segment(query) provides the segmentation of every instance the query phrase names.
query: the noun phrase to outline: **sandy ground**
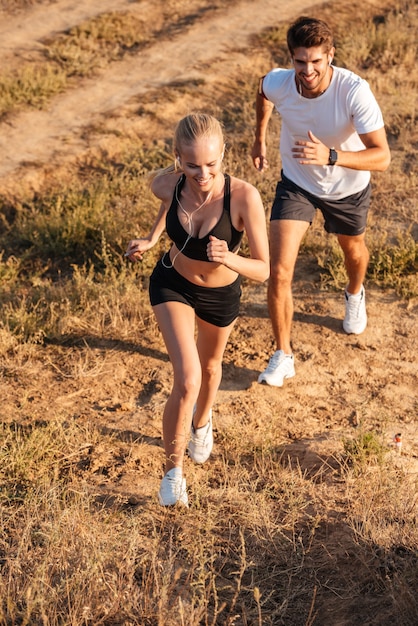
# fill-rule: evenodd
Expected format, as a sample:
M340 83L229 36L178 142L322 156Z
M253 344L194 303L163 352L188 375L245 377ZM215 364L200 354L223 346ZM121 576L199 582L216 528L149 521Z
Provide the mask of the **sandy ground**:
M404 434L404 450L412 459L418 454L416 417L417 399L417 341L416 308L390 294L368 290L369 327L361 337L345 335L341 328L344 306L342 295L317 290L318 269L299 265L295 283L295 304L294 347L298 375L281 390L256 384L257 375L265 366L274 347L266 308L266 286L249 285L244 294L243 315L234 332L226 356L225 375L219 395L217 410L223 420L244 418L261 419L271 410L283 413L283 436L291 440L304 440L302 447L310 448L337 429L349 429L365 422L372 427L386 426L388 445L394 433L400 431ZM113 127L126 125L125 113L130 99L176 79L180 74L197 76L204 71L206 81L215 80L219 60L233 73L244 64L243 56L237 49L244 48L251 34L268 26L278 17L289 19L314 5L311 1L298 0L290 5L285 1L266 0L261 12L257 1L232 3L222 14L200 22L164 42L160 41L139 56L112 65L94 79L82 81L78 88L57 97L45 111L25 111L0 124L0 183L5 191L16 190L25 179L36 187L37 181L43 181L50 167L81 158L100 138L87 132L96 121L111 118ZM60 382L60 392L50 399L43 376L54 378L54 370L43 374L27 393L38 399L40 414L49 403L75 403L79 409L105 421L109 428L127 429L143 436L160 437L160 421L154 419L166 396L170 370L161 341L156 340L158 348L136 346L125 350L98 348L105 351L103 366L108 374L98 373L95 386L90 379L86 391L69 389L64 377ZM112 2L92 0L76 5L71 0L60 1L35 5L15 15L0 13L0 48L5 58L14 64L36 52L45 37L68 28L82 20L112 8ZM118 3L118 10L134 11L145 18L152 10L152 2L133 3L128 0ZM128 361L135 362L135 371L151 372L151 377L131 375ZM130 407L133 401L141 410L118 412L117 406ZM149 388L151 378L154 389L162 388L150 397L142 390ZM260 342L257 337L269 338Z
M318 269L302 262L298 265L295 283L295 320L293 334L297 376L280 389L257 385L257 375L265 367L274 347L266 306L266 286L245 285L242 312L225 354L224 376L215 409L215 435L230 425L263 424L269 415L282 416L277 444L286 444L290 456L298 460L303 470L315 471L342 435L353 435L359 427L382 429L389 447L396 432L402 432L404 444L401 462L407 471L417 472L418 443L416 418L417 404L417 307L379 290L367 289L369 326L361 337L345 335L340 324L344 313L343 295L318 290ZM313 6L313 1L264 0L262 12L258 0L232 3L222 14L200 22L162 42L158 42L138 56L113 64L92 80L83 80L78 87L55 98L45 111L25 111L0 123L0 192L17 193L20 185L41 186L51 167L79 159L103 139L89 132L96 122L110 119L114 128L137 124L125 116L131 100L181 77L200 77L204 71L205 81L215 81L219 62L232 75L251 61L236 49L244 49L251 34L268 26L278 18L289 19ZM133 469L120 470L116 457L97 452L97 465L109 468L105 479L102 471L95 487L105 493L142 502L156 495L163 460L160 414L169 390L171 369L159 334L139 339L137 344L123 344L86 336L87 346L46 346L38 372L27 371L24 391L11 380L2 396L2 411L9 416L26 404L34 418L65 410L98 425L123 441L134 439L139 443L138 454L141 460ZM39 52L44 38L115 6L107 0L86 0L82 3L62 0L46 4L39 4L14 15L0 12L0 51L11 66ZM152 10L152 2L119 1L118 10L134 11L145 18ZM84 360L85 366L77 381L66 375L64 363L69 367ZM144 132L137 125L132 132ZM220 454L215 445L214 458Z

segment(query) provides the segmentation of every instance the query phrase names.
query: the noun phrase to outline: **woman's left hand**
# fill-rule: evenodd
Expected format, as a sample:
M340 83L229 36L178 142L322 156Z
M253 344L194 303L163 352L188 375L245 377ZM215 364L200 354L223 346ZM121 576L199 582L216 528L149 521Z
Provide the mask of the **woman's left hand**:
M227 259L230 254L226 240L220 240L210 234L210 241L207 246L207 255L209 260L213 262L217 262L226 265Z

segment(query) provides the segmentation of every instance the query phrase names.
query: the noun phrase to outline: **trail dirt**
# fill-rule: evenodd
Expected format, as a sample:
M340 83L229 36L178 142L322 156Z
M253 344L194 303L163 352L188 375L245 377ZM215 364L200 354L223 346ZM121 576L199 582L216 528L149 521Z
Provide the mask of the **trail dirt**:
M395 432L403 433L403 454L395 460L411 473L418 471L417 382L417 305L398 298L395 294L367 287L368 327L362 336L347 336L340 325L344 314L343 294L319 289L319 271L315 264L302 260L297 267L294 289L295 307L293 346L296 362L296 376L279 389L256 384L258 375L275 349L266 304L266 285L244 284L241 314L226 351L223 378L214 410L215 428L214 460L219 457L218 434L231 425L245 429L248 423L262 428L271 415L281 415L281 430L277 434L277 445L285 446L290 459L308 473L318 472L343 436L354 436L360 427L382 430L389 449ZM206 83L217 82L221 66L225 79L242 71L253 61L244 53L249 37L278 20L289 20L319 4L308 0L263 0L248 1L227 2L222 10L164 39L160 37L152 47L101 70L94 78L84 79L73 89L56 97L44 111L27 110L0 122L0 192L17 196L21 188L39 189L53 170L81 160L89 151L114 142L118 128L149 140L158 129L145 128L141 120L129 114L141 96L180 78L204 76ZM11 381L2 386L2 413L10 419L17 407L27 406L34 418L65 411L113 433L120 443L136 441L136 457L123 465L116 451L96 450L94 462L101 471L92 474L96 490L104 497L143 503L156 496L163 462L161 431L161 412L170 389L171 369L161 337L156 333L131 344L87 336L82 346L46 346L37 369L24 369L25 389ZM86 0L80 4L67 0L34 4L16 13L0 12L0 47L4 61L12 67L40 51L44 39L85 19L115 8L109 0ZM152 19L156 3L121 0L116 10L135 12L144 19ZM66 374L66 367L79 363L81 384ZM108 135L93 132L98 123L107 124ZM187 471L197 473L188 462ZM168 107L174 121L177 113Z
M238 70L244 55L232 51L244 47L251 34L268 26L276 19L278 14L283 18L290 17L315 4L311 1L297 0L289 7L287 2L264 1L262 12L256 2L230 3L232 7L209 19L201 21L170 39L158 39L154 46L138 55L114 64L100 76L83 82L80 87L56 98L46 110L25 112L2 126L0 136L0 183L6 177L32 168L63 157L74 157L90 147L91 138L86 130L105 116L118 115L117 110L128 103L131 98L137 98L148 91L166 85L179 78L195 77L204 72L206 82L217 80L217 72L211 73L211 63L227 60L229 71ZM110 2L86 2L76 8L72 2L63 0L50 5L35 8L24 18L2 19L0 30L1 49L9 58L18 55L27 55L42 46L42 39L58 31L68 29L80 20L113 9ZM130 10L145 19L153 19L157 8L150 3L118 3L118 10Z

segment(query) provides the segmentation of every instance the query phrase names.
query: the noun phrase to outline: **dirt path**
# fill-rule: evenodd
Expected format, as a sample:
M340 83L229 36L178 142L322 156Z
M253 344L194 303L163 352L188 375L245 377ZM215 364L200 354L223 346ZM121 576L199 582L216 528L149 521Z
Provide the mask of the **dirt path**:
M203 76L209 82L216 80L216 72L210 66L216 60L227 59L230 74L237 72L244 59L237 50L246 46L249 37L274 23L279 15L281 19L291 18L307 8L320 3L309 0L297 0L290 5L284 0L264 0L262 12L258 0L235 4L220 15L197 23L162 45L160 41L150 48L134 57L113 64L97 78L83 81L79 87L55 98L46 111L27 111L0 125L0 184L7 188L7 177L15 175L19 169L38 168L52 160L74 157L88 148L90 142L83 134L84 129L97 122L105 115L116 111L131 99L175 80ZM15 51L21 53L41 46L39 39L71 26L79 20L113 8L111 2L92 0L78 5L65 1L34 9L24 19L3 17L0 32L1 49L10 55ZM136 5L128 2L118 3L118 10L125 9L139 13L145 17L150 8L148 3Z
M82 21L104 12L115 10L115 3L110 0L91 0L80 3L75 3L71 0L60 0L50 4L41 4L15 16L9 16L5 13L0 12L0 50L2 54L3 61L9 57L24 55L34 50L42 49L41 40L46 37L50 37L57 33L68 29ZM131 0L119 0L117 7L118 12L132 8ZM149 10L149 3L145 2L139 6L145 11Z

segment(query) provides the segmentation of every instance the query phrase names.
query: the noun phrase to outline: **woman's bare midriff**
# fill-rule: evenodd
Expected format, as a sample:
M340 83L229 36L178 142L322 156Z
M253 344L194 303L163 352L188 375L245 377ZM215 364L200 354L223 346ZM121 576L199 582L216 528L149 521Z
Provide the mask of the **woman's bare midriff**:
M219 263L209 262L191 259L180 253L177 247L173 245L169 253L170 261L172 264L174 258L174 269L183 277L194 284L211 288L222 287L232 284L236 279L238 275L236 272Z

